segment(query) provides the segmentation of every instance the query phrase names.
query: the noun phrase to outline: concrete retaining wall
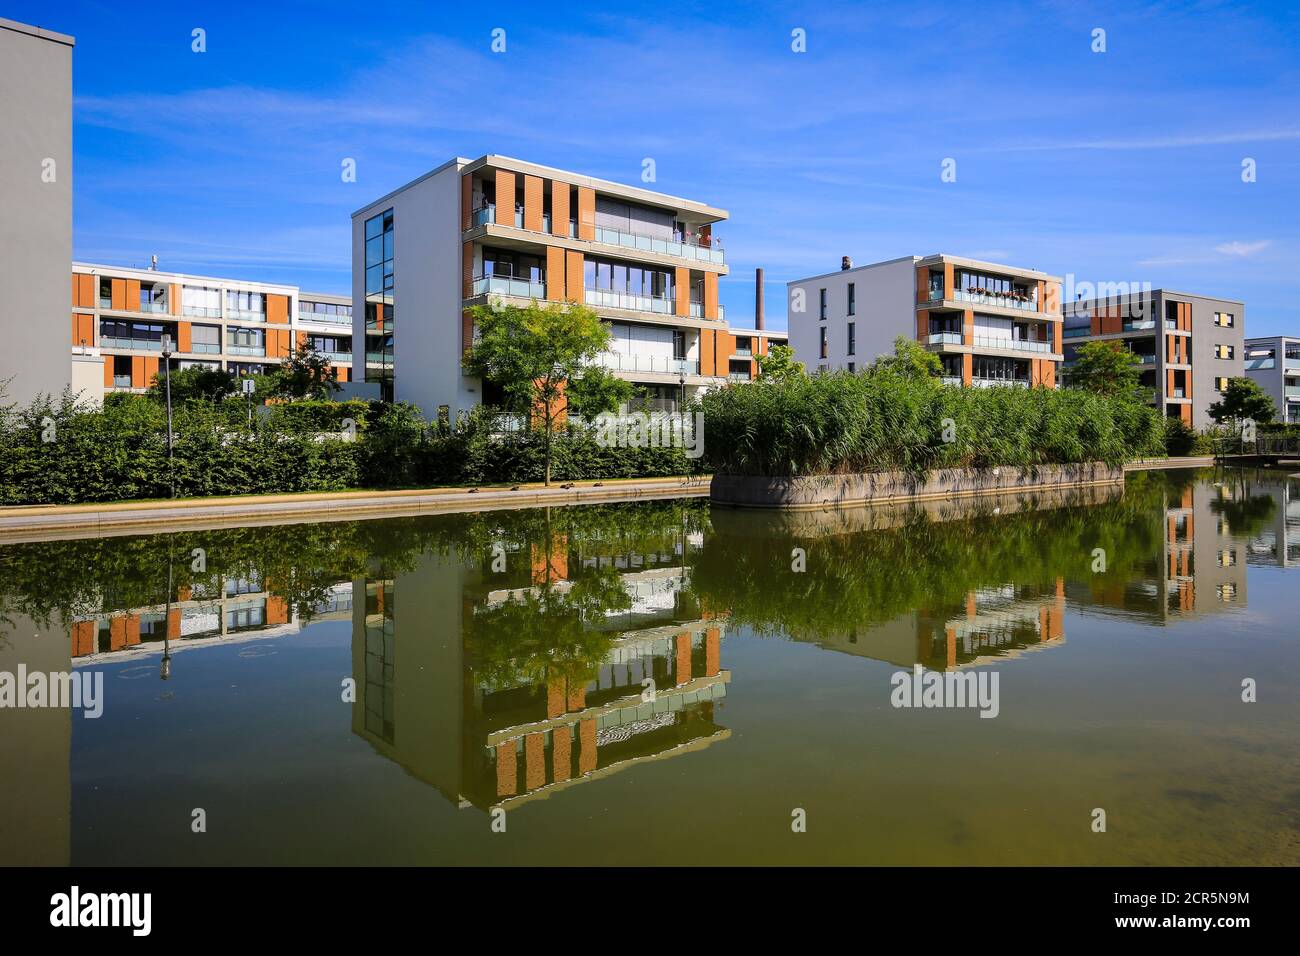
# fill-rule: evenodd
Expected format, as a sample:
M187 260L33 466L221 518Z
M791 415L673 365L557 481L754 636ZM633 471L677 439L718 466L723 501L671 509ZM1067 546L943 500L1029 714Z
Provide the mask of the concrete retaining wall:
M800 477L771 477L714 475L710 487L710 500L716 504L744 507L801 509L936 498L955 498L1020 491L1039 488L1062 488L1124 483L1124 469L1098 462L1066 465L1046 465L1035 468L943 469L934 471L920 481L902 472L891 472Z

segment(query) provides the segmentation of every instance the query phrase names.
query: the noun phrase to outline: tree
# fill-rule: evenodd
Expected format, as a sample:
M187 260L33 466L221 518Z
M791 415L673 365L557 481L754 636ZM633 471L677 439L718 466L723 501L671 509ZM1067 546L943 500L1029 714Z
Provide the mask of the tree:
M544 428L545 485L550 485L552 462L552 433L567 411L565 391L569 383L580 377L609 346L613 335L594 310L577 303L531 303L523 307L497 302L490 306L475 306L469 310L475 327L475 340L462 361L467 374L501 386L512 409L530 416Z
M1145 401L1150 396L1140 383L1142 365L1140 359L1122 343L1113 341L1086 342L1077 348L1075 364L1066 371L1066 382L1069 387L1083 390L1106 396L1123 397L1127 396Z
M932 378L938 381L943 372L942 362L936 354L929 351L915 341L899 335L894 342L894 354L879 356L865 371L870 374L887 373L910 379Z
M1272 399L1254 380L1246 377L1235 377L1229 379L1221 400L1210 405L1207 412L1219 424L1230 421L1241 431L1247 420L1264 425L1274 422L1276 409Z
M331 360L312 349L298 351L284 359L275 373L277 380L275 391L276 396L290 400L307 399L325 400L341 389L333 374Z
M804 363L795 361L793 348L787 345L770 345L767 354L756 357L760 378L778 382L805 375L806 371Z
M160 402L164 401L167 379L171 378L171 394L173 402L178 405L193 401L220 403L236 389L236 382L230 373L221 369L202 366L193 366L186 369L164 371L155 376L149 390L149 397Z
M601 366L589 366L583 370L582 374L569 382L566 391L569 412L591 419L603 412L612 412L633 399L635 390L632 384L615 376Z

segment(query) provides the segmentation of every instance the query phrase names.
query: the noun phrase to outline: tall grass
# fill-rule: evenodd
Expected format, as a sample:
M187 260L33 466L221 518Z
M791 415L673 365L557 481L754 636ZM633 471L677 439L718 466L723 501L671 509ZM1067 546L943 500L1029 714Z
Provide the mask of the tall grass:
M971 388L941 386L933 379L883 373L863 374L835 372L736 385L706 394L701 401L705 420L705 459L715 473L762 476L794 476L900 470L919 476L935 468L1013 466L1102 461L1114 465L1135 457L1163 453L1163 424L1154 409L1131 401L1067 389Z

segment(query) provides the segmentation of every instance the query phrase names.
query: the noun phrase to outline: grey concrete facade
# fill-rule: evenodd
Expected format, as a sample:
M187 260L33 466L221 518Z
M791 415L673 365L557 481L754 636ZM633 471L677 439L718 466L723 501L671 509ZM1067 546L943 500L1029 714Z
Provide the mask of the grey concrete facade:
M1143 384L1153 390L1155 407L1168 417L1180 417L1198 431L1215 425L1207 409L1221 398L1226 379L1244 376L1244 342L1245 306L1243 302L1163 289L1152 289L1099 299L1077 301L1065 305L1064 354L1066 379L1079 345L1091 341L1118 341L1144 359Z
M70 384L72 364L69 348L71 299L70 278L72 251L72 37L0 18L0 211L0 321L0 386L4 386L4 401L26 403L42 392L57 395Z
M1273 400L1278 420L1290 423L1300 422L1300 337L1285 336L1246 339L1245 374L1262 387Z

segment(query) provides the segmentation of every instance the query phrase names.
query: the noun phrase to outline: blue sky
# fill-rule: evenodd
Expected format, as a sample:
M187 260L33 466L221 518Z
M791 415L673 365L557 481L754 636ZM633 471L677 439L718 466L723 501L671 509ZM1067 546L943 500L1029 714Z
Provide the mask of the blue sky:
M942 9L936 4L472 4L317 2L263 4L54 3L6 2L0 15L74 34L74 246L77 259L142 266L156 252L164 269L294 283L310 290L349 291L349 212L455 155L503 154L639 185L643 158L655 159L658 189L728 208L732 220L720 229L731 269L720 292L732 325L750 323L754 268L766 268L769 326L784 328L784 282L835 268L846 253L858 263L943 252L1033 267L1083 280L1137 282L1245 300L1249 334L1300 333L1300 11L1285 3L979 3ZM207 31L207 53L190 51L194 27ZM340 181L345 156L357 161L357 183ZM943 159L956 159L957 181L939 179ZM791 51L794 28L806 30L807 53ZM506 52L489 49L494 28L506 30ZM1095 28L1106 30L1106 53L1091 52ZM1246 157L1257 163L1257 182L1241 182Z

